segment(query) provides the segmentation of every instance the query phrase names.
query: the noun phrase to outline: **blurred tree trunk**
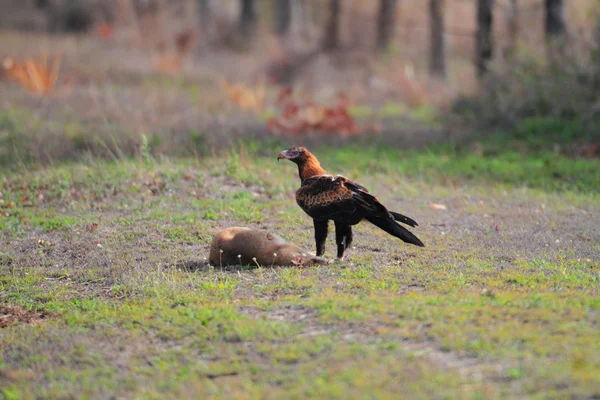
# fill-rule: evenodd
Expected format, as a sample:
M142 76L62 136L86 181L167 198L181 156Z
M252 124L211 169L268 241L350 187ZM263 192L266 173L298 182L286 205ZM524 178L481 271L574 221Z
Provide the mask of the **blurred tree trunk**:
M140 44L144 41L139 22L135 4L133 0L114 0L114 14L116 26L125 27L130 31L130 40L135 43Z
M255 5L256 5L254 0L240 0L240 10L239 29L242 34L246 36L253 34L256 26L256 22L257 18L255 9Z
M595 48L598 53L600 53L600 10L595 11L597 14L595 18L596 20L595 25L594 38L594 42ZM600 61L600 57L599 56L598 61ZM599 62L598 67L600 67L600 63Z
M291 9L290 16L291 14L291 22L290 22L292 34L297 37L301 37L305 39L309 36L308 25L308 7L307 0L294 0L290 1Z
M551 38L559 36L564 36L565 30L565 26L563 10L564 9L562 0L545 0L545 31L547 36Z
M519 11L518 0L510 0L506 16L506 20L508 36L508 43L506 48L505 53L506 58L512 58L514 55L516 49L519 29Z
M291 0L276 0L276 34L283 35L287 34L290 28L292 16L292 7Z
M214 18L213 11L210 0L196 0L196 13L198 20L199 29L198 42L200 46L206 48L211 42L214 33L215 23Z
M324 51L333 51L339 48L339 25L341 11L341 7L340 0L329 0L329 15L327 20L323 39L322 43L322 47Z
M595 22L593 36L593 42L591 48L591 54L593 63L593 67L596 75L597 84L600 88L600 0L597 1L598 6L595 11Z
M492 14L493 0L477 0L477 30L475 52L475 63L478 76L480 77L484 76L488 69L488 64L491 60L493 55L492 24Z
M556 53L562 51L565 40L565 32L564 9L562 0L545 0L545 31L548 50L550 57L555 57Z
M444 0L430 0L429 6L430 18L430 51L429 70L431 75L438 78L445 79L446 75L445 54L444 38L445 30L443 14L443 10Z
M197 9L200 27L203 32L207 32L211 17L210 2L209 0L197 0Z
M395 19L397 4L397 0L380 0L377 24L377 40L376 44L379 51L383 51L387 49L394 32L395 24Z

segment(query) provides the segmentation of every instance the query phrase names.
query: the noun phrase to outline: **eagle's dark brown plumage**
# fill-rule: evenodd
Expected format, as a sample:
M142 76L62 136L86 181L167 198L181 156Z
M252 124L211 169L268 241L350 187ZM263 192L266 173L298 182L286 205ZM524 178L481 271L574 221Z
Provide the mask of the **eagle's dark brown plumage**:
M337 257L341 258L353 239L351 226L357 224L365 219L392 235L408 243L420 246L425 246L415 235L395 221L401 222L413 227L418 225L413 219L397 213L388 211L366 188L340 175L334 176L326 173L315 156L304 147L293 147L278 154L278 160L284 158L297 163L302 186L296 191L296 200L299 206L313 219L315 230L316 250L317 256L323 256L329 220L334 220L336 231Z

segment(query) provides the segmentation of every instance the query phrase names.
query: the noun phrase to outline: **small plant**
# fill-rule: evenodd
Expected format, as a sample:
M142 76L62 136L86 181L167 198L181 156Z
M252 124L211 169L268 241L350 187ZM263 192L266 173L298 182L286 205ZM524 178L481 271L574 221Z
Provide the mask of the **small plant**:
M152 157L150 153L150 147L147 136L144 134L142 134L142 142L140 146L140 150L143 160L146 165L151 165L152 163Z

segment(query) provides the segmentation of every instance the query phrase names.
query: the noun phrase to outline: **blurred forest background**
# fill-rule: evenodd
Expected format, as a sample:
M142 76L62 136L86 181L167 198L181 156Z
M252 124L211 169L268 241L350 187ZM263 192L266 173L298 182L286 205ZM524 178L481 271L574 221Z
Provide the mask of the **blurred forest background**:
M0 98L6 124L15 124L17 109L34 109L32 118L23 118L23 129L50 114L57 125L46 122L41 128L50 134L0 138L14 148L26 149L21 157L42 160L60 158L74 150L132 153L146 139L154 152L177 153L202 150L235 136L294 135L296 144L312 138L334 142L348 137L369 138L376 134L384 142L413 147L444 139L459 143L466 139L477 154L488 151L476 138L503 130L504 143L512 139L576 156L595 157L599 152L600 81L600 5L597 0L439 0L419 1L385 0L79 0L2 0L0 17L2 69ZM85 132L69 119L70 134L59 128L70 113L86 124ZM111 124L128 128L115 140ZM33 99L22 88L42 96Z
M600 33L600 0L0 0L0 398L161 398L297 398L600 399ZM308 146L331 174L341 174L368 187L389 209L405 213L420 223L414 231L427 247L406 246L371 224L359 224L349 257L330 265L283 268L257 265L219 269L205 264L213 235L225 227L247 226L269 230L307 250L314 249L313 223L294 201L299 182L294 164L275 160L281 150L298 145ZM333 232L330 228L327 258L335 255Z

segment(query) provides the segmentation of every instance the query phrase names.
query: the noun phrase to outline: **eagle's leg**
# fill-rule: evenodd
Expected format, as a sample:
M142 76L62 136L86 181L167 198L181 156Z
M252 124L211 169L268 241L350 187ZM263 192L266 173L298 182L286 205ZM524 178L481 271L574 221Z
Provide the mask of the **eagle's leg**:
M328 220L314 220L315 237L316 245L316 255L320 257L324 254L325 248L325 243L327 238L328 228Z
M353 239L351 226L346 224L335 222L336 235L337 253L337 258L342 258L345 250L351 245Z

